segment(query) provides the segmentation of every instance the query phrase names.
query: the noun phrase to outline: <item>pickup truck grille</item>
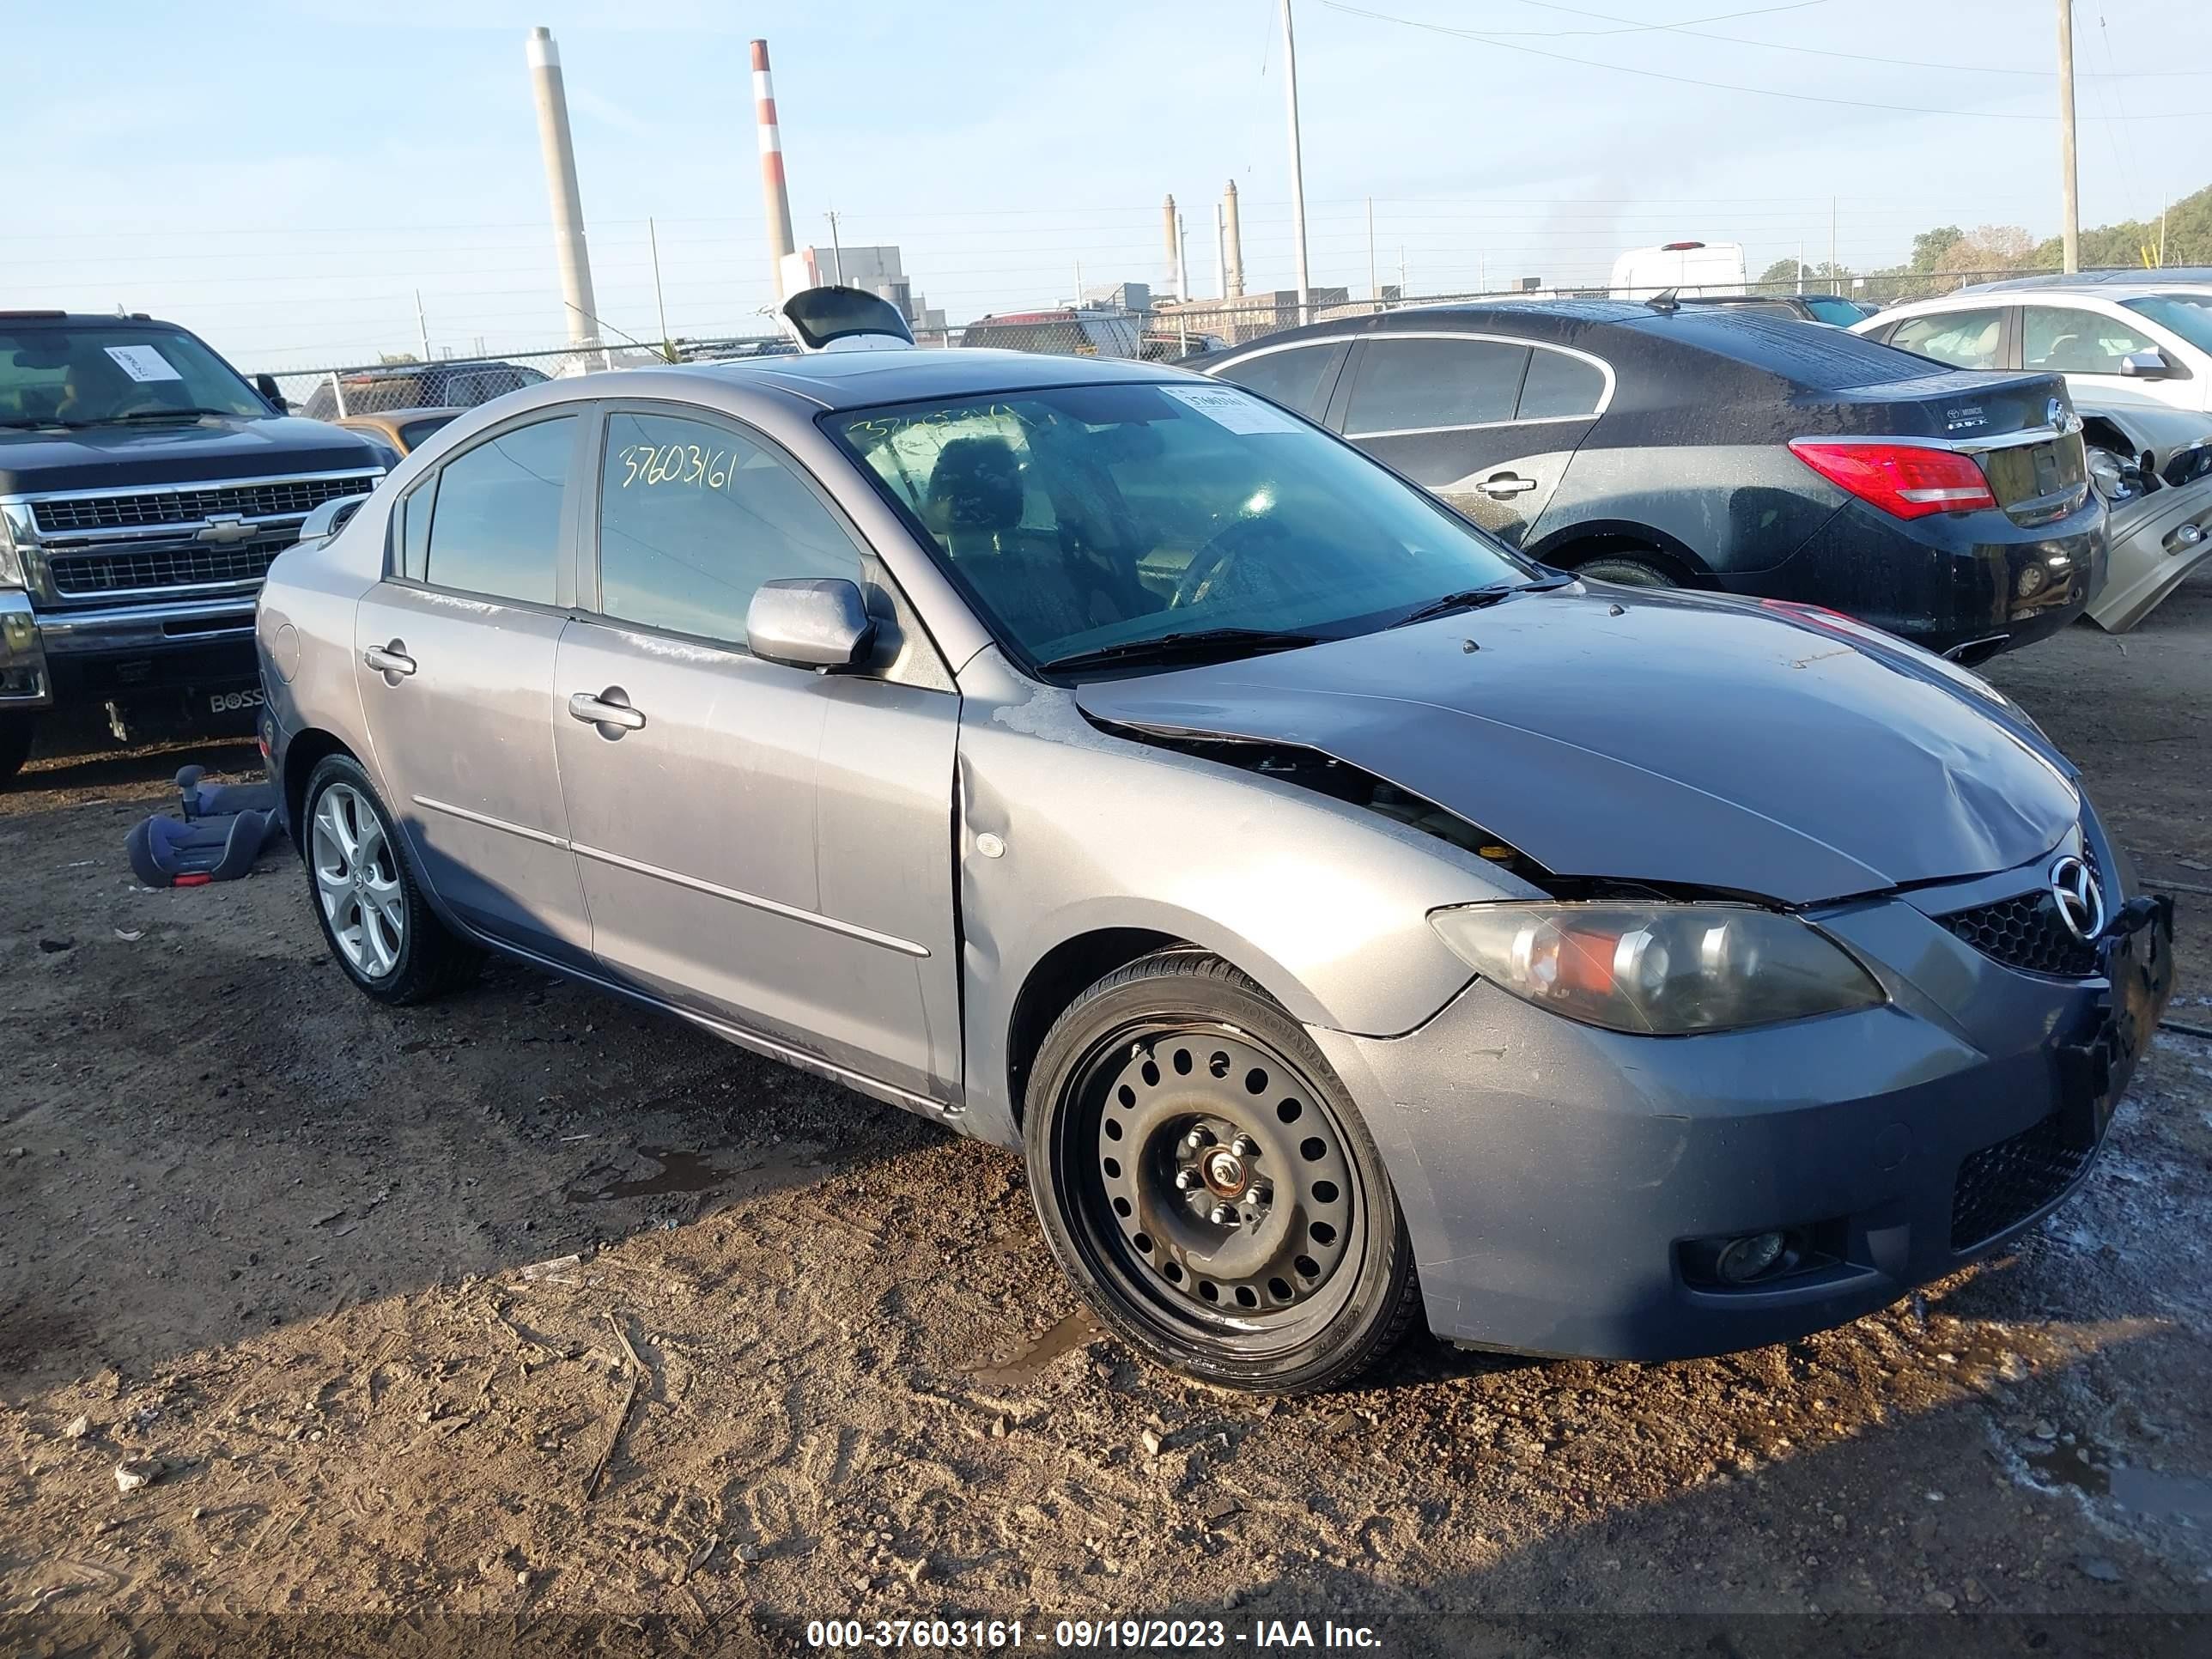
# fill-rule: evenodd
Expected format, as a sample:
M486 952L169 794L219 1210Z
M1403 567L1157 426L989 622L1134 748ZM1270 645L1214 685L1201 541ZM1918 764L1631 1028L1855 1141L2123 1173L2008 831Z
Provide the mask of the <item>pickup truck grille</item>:
M33 507L39 530L49 535L96 530L191 524L218 514L236 514L248 518L305 515L330 499L367 492L375 483L374 477L298 478L230 485L197 485L132 493L39 501Z
M65 598L92 598L118 592L262 580L276 556L296 541L296 530L287 527L279 533L252 542L222 547L191 545L150 550L122 548L77 552L48 552L46 562L56 592Z

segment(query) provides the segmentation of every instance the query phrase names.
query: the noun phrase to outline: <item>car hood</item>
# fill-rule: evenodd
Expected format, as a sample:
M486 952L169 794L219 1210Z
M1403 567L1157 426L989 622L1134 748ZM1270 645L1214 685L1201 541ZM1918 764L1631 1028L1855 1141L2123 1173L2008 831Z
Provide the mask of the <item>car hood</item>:
M64 489L138 487L378 467L383 465L382 451L362 436L315 421L295 417L210 418L199 422L87 428L75 430L0 430L0 495Z
M1080 685L1073 695L1093 720L1155 735L1280 743L1313 748L1436 802L1562 875L1688 884L1798 904L2010 868L2057 845L2081 811L2072 769L2021 712L1974 676L1849 620L1713 597L1576 586L1517 595L1489 609L1259 659Z

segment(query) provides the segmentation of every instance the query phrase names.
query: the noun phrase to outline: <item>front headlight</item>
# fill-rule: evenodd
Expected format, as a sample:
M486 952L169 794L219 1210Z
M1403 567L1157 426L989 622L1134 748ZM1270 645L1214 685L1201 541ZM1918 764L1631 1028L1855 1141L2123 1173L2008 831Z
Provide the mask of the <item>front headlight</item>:
M0 510L0 588L21 588L26 586L24 571L5 512Z
M1880 1005L1887 1000L1878 983L1848 952L1812 926L1795 917L1741 906L1607 901L1593 902L1485 903L1437 910L1428 919L1451 949L1488 981L1525 1001L1579 1021L1634 1035L1678 1035L1736 1029Z

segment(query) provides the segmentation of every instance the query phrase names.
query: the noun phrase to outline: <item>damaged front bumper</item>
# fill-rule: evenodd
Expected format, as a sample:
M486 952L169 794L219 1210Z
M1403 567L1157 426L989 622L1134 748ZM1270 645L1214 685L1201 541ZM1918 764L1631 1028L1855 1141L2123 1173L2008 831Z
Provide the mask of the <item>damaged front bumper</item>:
M2161 604L2212 551L2212 476L2179 488L2161 489L2113 508L2109 521L2109 548L2106 574L2087 606L2087 615L2107 633L2119 634L2133 629Z
M1830 910L1820 924L1875 969L1892 996L1887 1006L1760 1029L1680 1039L1630 1036L1571 1023L1477 981L1420 1030L1392 1040L1312 1033L1364 1112L1407 1214L1431 1329L1449 1340L1514 1352L1645 1361L1701 1356L1790 1339L1869 1313L2000 1244L2060 1202L2085 1175L2172 988L2171 909L2143 896L2118 909L2096 972L2072 980L2006 965L1938 920L1947 906L2041 883L2048 857L2006 877ZM1711 1266L1726 1243L1774 1233L1787 1241L1777 1269L1742 1283L1722 1283Z

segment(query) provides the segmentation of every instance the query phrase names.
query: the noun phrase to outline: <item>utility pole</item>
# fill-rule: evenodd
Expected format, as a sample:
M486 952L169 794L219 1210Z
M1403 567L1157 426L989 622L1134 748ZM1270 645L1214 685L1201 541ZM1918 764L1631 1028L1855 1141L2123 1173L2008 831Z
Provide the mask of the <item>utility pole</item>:
M2061 161L2063 270L2069 274L2080 270L2078 185L2071 0L2057 0L2058 73Z
M1215 230L1215 285L1217 296L1224 301L1228 296L1228 269L1226 253L1225 218L1224 204L1218 201L1214 206Z
M664 356L671 362L677 362L667 325L657 248L657 230L653 219L648 216L648 233L657 309L663 343Z
M422 361L427 363L432 359L421 294L419 288L414 293ZM2161 248L2163 234L2163 216L2161 221Z
M1380 295L1376 270L1376 259L1372 198L1370 195L1366 200L1366 224L1369 258L1370 300L1379 309Z
M533 27L526 42L526 59L530 72L550 204L557 267L562 286L568 340L573 346L598 345L598 324L563 78L557 47L547 28Z
M1805 290L1805 243L1801 240L1799 258L1797 263L1796 292L1802 296Z
M1182 214L1178 210L1175 222L1176 238L1175 271L1177 300L1187 304L1190 297L1188 272L1187 244L1187 229Z
M842 251L837 212L833 210L826 214L831 234L833 248L833 269L835 283L839 286L844 286L844 278L842 264Z
M1838 216L1837 198L1832 195L1831 206L1831 225L1829 271L1829 281L1835 282L1839 270L1837 233Z
M1295 45L1291 0L1281 0L1280 7L1284 46L1294 246L1299 323L1304 324L1312 320L1295 57Z

